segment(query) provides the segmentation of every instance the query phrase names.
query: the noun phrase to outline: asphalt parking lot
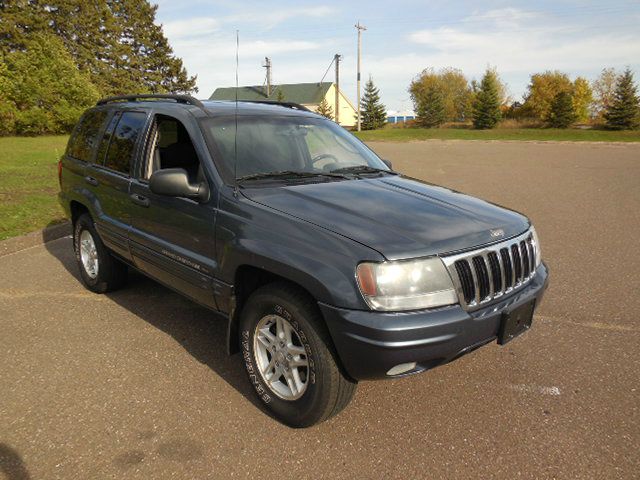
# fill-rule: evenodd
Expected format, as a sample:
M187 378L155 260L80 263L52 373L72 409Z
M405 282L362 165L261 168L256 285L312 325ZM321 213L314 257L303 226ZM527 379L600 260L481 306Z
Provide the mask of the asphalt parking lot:
M552 282L530 332L506 346L489 345L453 363L408 379L361 383L352 404L336 418L308 430L291 430L267 416L254 399L238 356L226 357L224 324L212 314L138 274L124 290L99 297L80 286L69 237L0 257L0 478L15 479L174 478L570 478L591 479L638 478L640 470L640 164L640 145L430 141L370 146L403 173L470 193L526 213L537 226Z

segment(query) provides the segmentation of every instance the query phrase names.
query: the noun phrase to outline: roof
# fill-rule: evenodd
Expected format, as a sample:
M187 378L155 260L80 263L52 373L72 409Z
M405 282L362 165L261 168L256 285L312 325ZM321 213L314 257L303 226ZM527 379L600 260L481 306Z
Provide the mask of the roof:
M285 102L291 102L301 104L319 104L326 95L333 82L325 82L321 83L305 83L274 85L271 89L271 95L267 98L265 86L247 86L238 88L234 87L219 88L214 91L209 100L236 100L236 89L238 94L238 100L266 100L277 101L278 95L278 91L282 92Z

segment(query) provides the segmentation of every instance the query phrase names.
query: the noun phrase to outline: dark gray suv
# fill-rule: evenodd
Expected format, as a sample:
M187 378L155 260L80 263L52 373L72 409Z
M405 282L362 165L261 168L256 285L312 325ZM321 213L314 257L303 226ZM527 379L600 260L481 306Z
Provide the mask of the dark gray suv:
M182 95L141 95L106 98L84 114L72 135L60 165L60 201L74 224L74 249L85 286L102 294L122 286L131 267L222 315L230 354L240 350L248 377L259 397L282 422L295 427L311 426L336 414L350 402L358 380L397 377L418 373L450 361L496 339L501 345L528 329L549 280L535 231L526 216L472 197L399 174L346 130L299 105L250 102L204 102Z

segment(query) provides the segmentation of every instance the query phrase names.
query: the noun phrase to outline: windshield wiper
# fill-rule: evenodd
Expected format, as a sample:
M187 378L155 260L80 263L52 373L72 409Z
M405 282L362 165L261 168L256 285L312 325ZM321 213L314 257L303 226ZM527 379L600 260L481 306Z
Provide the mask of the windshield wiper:
M341 174L356 174L379 173L385 173L393 175L398 175L398 173L392 170L381 169L369 166L370 165L356 165L352 166L344 167L336 169L330 171L330 173Z
M250 180L273 179L281 179L285 180L290 179L313 178L322 177L338 178L342 179L349 178L344 175L332 172L310 172L286 170L284 171L266 172L247 175L238 178L236 182L241 183Z

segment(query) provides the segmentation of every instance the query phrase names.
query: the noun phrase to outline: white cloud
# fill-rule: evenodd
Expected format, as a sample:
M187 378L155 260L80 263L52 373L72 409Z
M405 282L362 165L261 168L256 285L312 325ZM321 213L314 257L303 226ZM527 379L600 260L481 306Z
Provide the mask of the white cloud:
M168 22L163 25L163 31L167 37L174 41L184 38L204 36L210 35L220 28L220 21L214 18L200 17L189 19L172 21Z
M285 8L272 10L262 11L242 12L241 14L232 15L225 17L224 21L231 24L240 22L243 23L259 23L263 28L270 29L285 21L293 18L297 18L301 20L308 18L320 18L325 17L335 12L334 8L328 6L319 5L319 6L291 8Z

